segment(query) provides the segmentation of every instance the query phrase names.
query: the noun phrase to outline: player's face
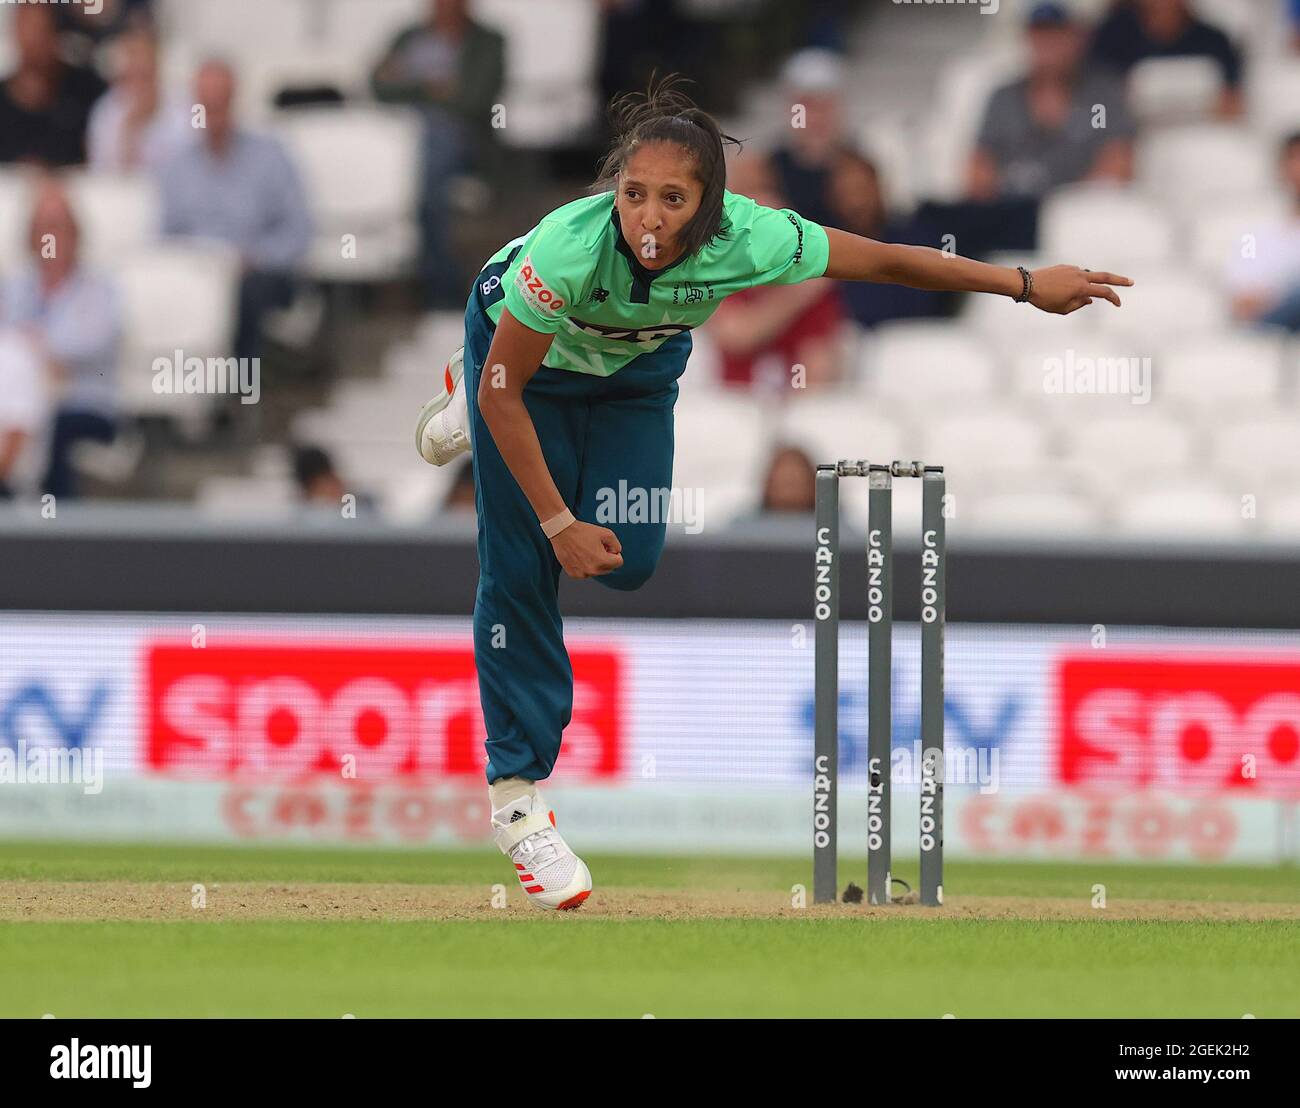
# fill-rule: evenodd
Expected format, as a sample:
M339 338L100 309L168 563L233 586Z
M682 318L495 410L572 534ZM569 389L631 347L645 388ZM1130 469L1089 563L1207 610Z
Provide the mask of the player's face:
M696 178L692 159L676 144L664 142L640 147L628 161L619 179L616 202L624 238L647 268L654 269L673 262L679 254L678 234L696 213L702 198L702 186Z

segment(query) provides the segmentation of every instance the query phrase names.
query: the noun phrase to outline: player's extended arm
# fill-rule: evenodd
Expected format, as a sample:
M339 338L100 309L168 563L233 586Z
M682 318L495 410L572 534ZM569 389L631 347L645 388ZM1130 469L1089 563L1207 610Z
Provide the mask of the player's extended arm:
M504 461L539 518L539 526L564 512L567 506L550 473L532 419L523 400L523 388L539 369L555 336L527 328L503 307L476 393L479 410ZM622 565L621 546L615 534L606 528L576 520L550 539L559 562L570 577L580 578L606 573Z
M980 262L927 247L886 243L828 227L829 259L825 275L830 278L898 284L926 290L986 292L1015 297L1022 295L1023 279L1017 269ZM1121 300L1111 285L1132 286L1131 278L1103 271L1087 271L1071 265L1059 265L1032 270L1033 289L1029 302L1043 311L1065 315L1091 303L1094 297L1103 297L1119 307Z

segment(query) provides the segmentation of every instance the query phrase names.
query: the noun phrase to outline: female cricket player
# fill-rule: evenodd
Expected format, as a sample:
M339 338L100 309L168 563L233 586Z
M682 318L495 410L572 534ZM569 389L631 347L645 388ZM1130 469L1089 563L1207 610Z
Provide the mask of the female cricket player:
M792 284L820 277L1005 295L1044 311L1067 315L1098 297L1121 304L1113 285L1132 285L1127 277L1062 265L1034 270L991 265L922 247L883 243L811 222L792 210L767 208L725 189L724 143L738 144L667 79L643 95L620 96L610 106L617 133L592 194L560 207L493 255L473 285L465 316L465 343L447 365L441 391L421 412L416 441L424 459L439 466L471 447L475 474L480 572L474 611L474 643L486 740L493 832L532 903L551 909L575 909L591 894L589 867L567 846L535 785L551 774L572 709L573 685L557 599L560 572L623 590L637 589L652 575L665 541L665 522L595 524L599 491L619 487L668 490L673 477L674 403L692 345L691 335L729 294L762 284Z

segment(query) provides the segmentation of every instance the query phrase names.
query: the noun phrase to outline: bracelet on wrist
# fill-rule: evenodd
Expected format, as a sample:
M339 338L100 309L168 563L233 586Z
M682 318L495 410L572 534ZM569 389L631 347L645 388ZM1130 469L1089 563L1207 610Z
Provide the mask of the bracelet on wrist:
M1014 298L1015 302L1022 303L1029 301L1033 291L1033 278L1031 273L1023 266L1016 267L1022 278L1023 285L1021 294Z

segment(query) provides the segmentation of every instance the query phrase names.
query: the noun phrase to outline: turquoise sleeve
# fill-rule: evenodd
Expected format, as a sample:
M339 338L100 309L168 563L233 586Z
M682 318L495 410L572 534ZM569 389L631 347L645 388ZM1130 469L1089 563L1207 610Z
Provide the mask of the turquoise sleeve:
M503 277L505 308L525 326L542 333L555 334L561 330L575 300L581 293L593 264L593 258L564 227L543 221L524 242L514 261Z
M827 267L829 255L829 242L823 227L789 209L771 209L756 205L750 234L754 273L754 285L789 285L823 276Z

